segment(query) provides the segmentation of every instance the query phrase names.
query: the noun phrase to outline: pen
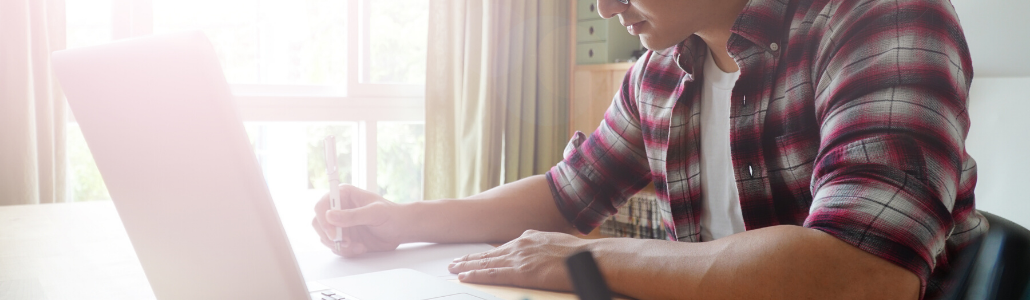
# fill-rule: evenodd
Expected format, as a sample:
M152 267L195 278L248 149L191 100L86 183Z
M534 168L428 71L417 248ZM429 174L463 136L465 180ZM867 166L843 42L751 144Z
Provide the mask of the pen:
M325 161L329 184L329 194L331 209L337 210L342 209L339 192L339 178L336 161L337 153L335 146L335 136L329 135L324 139ZM340 251L341 243L343 239L343 233L342 228L337 227L335 235L332 239L335 245L336 251L338 254Z

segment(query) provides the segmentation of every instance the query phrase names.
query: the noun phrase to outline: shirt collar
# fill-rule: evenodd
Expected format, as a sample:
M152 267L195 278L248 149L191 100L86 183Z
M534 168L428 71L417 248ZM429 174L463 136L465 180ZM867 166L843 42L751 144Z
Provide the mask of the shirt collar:
M751 0L746 5L731 29L731 33L747 40L759 47L772 52L778 51L782 43L782 38L787 35L783 32L790 29L785 24L789 0ZM733 42L734 37L731 36L731 41L727 47L731 54L742 52L746 46ZM775 47L771 47L774 43L779 44Z
M707 49L708 49L704 41L698 35L692 35L684 41L674 47L673 56L679 68L685 72L686 80L688 81L692 81L696 78L695 67L698 66L703 66L704 61Z
M784 26L789 0L750 0L735 21L731 29L732 34L727 48L733 58L751 45L735 42L738 38L742 38L767 51L776 51L783 46L780 39L784 36L783 31L790 29ZM707 49L707 46L701 38L696 35L692 35L676 46L673 53L678 65L686 74L688 81L693 81L696 66L703 65ZM776 42L778 46L771 46Z

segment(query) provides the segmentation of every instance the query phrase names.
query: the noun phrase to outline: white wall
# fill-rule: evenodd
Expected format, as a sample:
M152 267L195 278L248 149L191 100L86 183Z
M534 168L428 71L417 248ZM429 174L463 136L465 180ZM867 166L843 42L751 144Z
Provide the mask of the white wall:
M970 106L971 128L966 142L967 150L978 163L978 181L976 189L977 207L1013 221L1030 229L1030 132L1030 60L1025 51L1030 47L1030 35L1026 31L1026 16L1030 11L1030 0L951 0L960 19L971 54L975 75L970 94Z
M1030 59L1025 59L1026 49L1030 48L1030 35L1026 34L1027 22L1026 14L1030 13L1030 1L1024 0L951 0L959 17L970 50L976 76L999 77L1011 77L1030 76Z
M1015 222L1030 229L1030 77L997 77L995 78L975 78L970 91L969 107L971 126L966 142L967 152L978 162L978 181L975 192L978 209L987 211Z

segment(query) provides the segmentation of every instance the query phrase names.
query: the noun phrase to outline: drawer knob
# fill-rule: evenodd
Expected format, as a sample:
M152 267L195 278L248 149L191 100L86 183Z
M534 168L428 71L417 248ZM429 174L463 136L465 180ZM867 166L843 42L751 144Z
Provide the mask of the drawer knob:
M593 57L594 53L592 49L589 49L588 52L588 57Z
M592 35L594 34L594 29L591 25L589 28L589 34Z
M590 12L594 12L595 11L595 7L593 3L592 2L589 6L589 10Z

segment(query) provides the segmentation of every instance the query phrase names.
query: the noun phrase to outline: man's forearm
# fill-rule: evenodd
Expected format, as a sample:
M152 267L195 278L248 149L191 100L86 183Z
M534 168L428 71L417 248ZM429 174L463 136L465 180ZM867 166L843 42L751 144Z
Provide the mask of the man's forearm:
M683 243L652 240L608 239L595 242L592 247L613 291L639 299L662 299L685 298L708 299L917 299L919 294L919 280L912 272L863 251L820 231L796 226L777 226L741 233L707 243Z
M470 242L502 242L517 238L528 228L543 231L572 232L573 229L559 212L555 204L545 176L538 175L525 178L515 182L503 185L464 199L448 199L418 202L404 205L402 215L410 230L403 238L404 242L412 242L419 241L445 243Z

